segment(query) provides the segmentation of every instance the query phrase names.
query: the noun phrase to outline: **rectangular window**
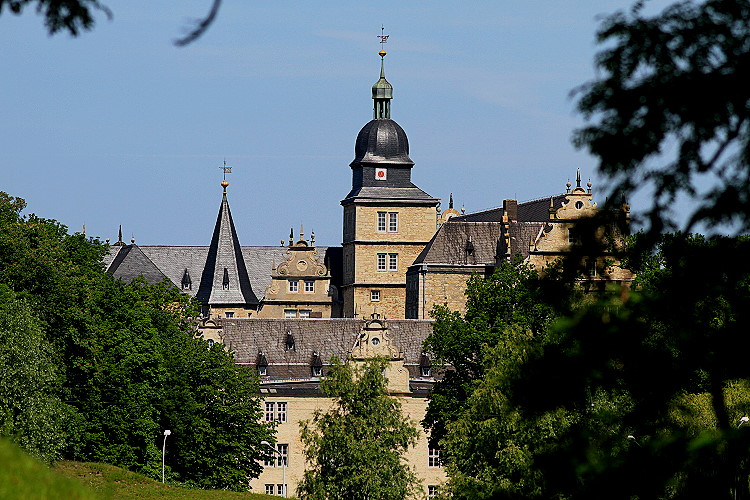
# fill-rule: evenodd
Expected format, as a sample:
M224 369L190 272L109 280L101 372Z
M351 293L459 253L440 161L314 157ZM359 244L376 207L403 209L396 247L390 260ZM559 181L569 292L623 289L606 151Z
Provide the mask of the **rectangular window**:
M384 253L378 253L377 256L377 270L380 271L385 271L386 269L386 254Z
M386 230L386 212L378 212L377 215L377 231L380 232L385 232Z
M234 312L232 311L228 311L226 312L225 313L225 318L233 318L234 316Z
M434 485L428 485L428 493L427 498L430 499L436 498L439 492L438 490L438 486Z
M305 280L304 285L304 291L309 293L314 292L314 287L315 281L313 280Z
M440 458L440 448L431 448L431 446L428 450L428 467L441 467Z
M575 228L569 228L568 231L568 242L571 244L578 244L579 240L578 233Z
M398 267L398 254L394 253L389 253L391 254L388 254L389 261L388 268L389 266L389 271L397 271Z
M391 232L397 232L398 230L398 213L396 212L389 212L389 222L388 231Z
M297 317L297 314L296 310L284 310L284 316L286 319L295 318Z
M371 301L376 302L380 301L380 291L378 290L371 290Z
M285 485L283 484L277 484L277 496L281 496L285 497L286 495L284 489L285 491Z
M271 402L266 402L265 405L265 421L268 422L273 422L275 418L275 403Z
M276 459L277 455L273 452L269 450L268 450L271 455L270 457L266 457L264 460L264 466L267 467L274 467L276 463Z
M276 405L276 421L283 423L287 421L287 402L277 402Z
M300 310L299 313L299 317L302 318L310 318L311 314L311 310Z
M288 444L277 444L276 447L280 454L277 461L277 466L282 467L280 466L287 465L288 467Z
M265 484L265 494L268 495L274 495L274 484Z
M299 285L297 280L290 280L288 281L289 285L289 292L294 292L294 293L298 292L298 285Z
M597 272L596 261L595 259L588 259L586 262L586 272L589 277L595 277L597 276Z

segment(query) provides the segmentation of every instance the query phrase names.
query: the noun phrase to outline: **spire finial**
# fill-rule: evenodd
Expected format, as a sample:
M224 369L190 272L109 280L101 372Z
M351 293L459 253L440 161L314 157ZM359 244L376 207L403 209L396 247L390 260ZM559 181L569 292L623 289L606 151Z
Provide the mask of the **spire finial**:
M381 25L381 35L378 35L378 38L380 38L381 49L379 53L382 59L386 55L386 51L384 49L384 44L387 43L387 39L388 39L390 35L385 35L384 32L384 25Z
M577 174L576 181L577 185L576 187L580 188L581 186L581 181L580 168L577 169Z
M385 79L384 63L384 59L386 52L383 48L389 36L384 34L384 26L381 25L381 35L377 35L380 39L381 47L379 54L381 58L381 66L380 79L372 86L372 95L374 102L374 119L390 119L390 101L392 97L393 86Z
M449 209L453 209L454 208L453 204L454 205L452 193L450 193L449 200Z
M226 160L227 159L224 159L223 164L220 168L224 169L223 170L223 181L220 183L223 188L224 193L226 193L226 188L227 188L229 184L226 180L226 174L228 173L232 173L232 166L228 166Z

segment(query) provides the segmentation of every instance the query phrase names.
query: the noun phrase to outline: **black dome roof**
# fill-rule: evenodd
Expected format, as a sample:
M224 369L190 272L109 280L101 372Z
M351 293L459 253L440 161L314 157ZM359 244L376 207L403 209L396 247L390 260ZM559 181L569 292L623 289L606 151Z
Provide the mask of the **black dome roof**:
M407 136L403 129L394 120L382 118L370 120L360 131L355 142L355 158L351 165L358 163L376 163L412 165L415 163L409 158L409 148Z

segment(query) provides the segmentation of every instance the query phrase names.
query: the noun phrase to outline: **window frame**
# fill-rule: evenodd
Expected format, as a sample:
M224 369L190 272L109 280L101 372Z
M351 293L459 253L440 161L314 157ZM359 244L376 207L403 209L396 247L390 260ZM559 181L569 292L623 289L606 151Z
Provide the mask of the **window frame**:
M440 456L440 448L433 448L428 445L428 467L442 467Z
M394 233L398 232L398 212L389 212L388 215L388 232Z
M398 253L389 253L388 256L388 271L398 271Z
M299 289L299 280L293 280L289 279L288 282L289 292L292 293L298 293Z
M297 318L297 310L295 309L285 309L284 312L284 318L287 319L293 319Z
M382 211L378 211L380 212L377 212L377 232L383 232L383 233L387 231L387 212Z
M307 293L314 293L315 289L315 280L304 280L304 292Z
M387 269L387 253L377 253L377 270L380 271L386 271Z
M380 302L381 292L380 290L371 290L370 293L371 293L370 300L372 302Z

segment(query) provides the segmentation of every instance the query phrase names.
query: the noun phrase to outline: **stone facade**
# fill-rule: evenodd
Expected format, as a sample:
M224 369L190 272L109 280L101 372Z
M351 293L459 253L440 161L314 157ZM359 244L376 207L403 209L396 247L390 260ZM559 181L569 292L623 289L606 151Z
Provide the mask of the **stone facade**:
M261 476L250 481L253 492L264 493L273 489L274 494L282 493L285 480L288 494L293 497L306 467L300 435L300 422L312 419L315 411L327 411L336 403L333 399L323 396L319 389L320 377L327 372L328 361L332 353L351 363L362 363L374 357L383 357L389 360L385 373L390 394L399 401L403 413L417 425L424 418L430 389L435 380L431 372L431 367L421 352L421 343L432 328L430 322L410 321L387 321L375 314L368 320L350 319L328 320L255 320L223 321L226 342L232 345L243 345L236 355L239 362L248 364L263 373L260 392L264 395L264 420L277 422L275 447L287 457L286 468L278 459L266 462ZM417 444L405 452L405 459L422 482L424 490L420 498L426 498L429 486L436 487L445 481L446 476L437 458L439 451L429 449L428 434L420 432ZM254 348L240 339L254 337L254 344L267 346L263 357L253 356ZM293 348L288 348L290 335L294 339Z
M286 259L271 269L271 284L266 288L256 317L263 318L324 318L339 317L341 308L337 290L331 283L330 271L320 258L314 246L314 234L308 243L301 228L299 241L294 242L293 233L290 237Z

